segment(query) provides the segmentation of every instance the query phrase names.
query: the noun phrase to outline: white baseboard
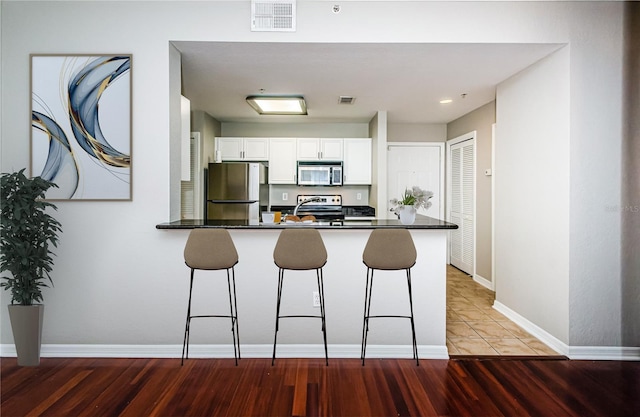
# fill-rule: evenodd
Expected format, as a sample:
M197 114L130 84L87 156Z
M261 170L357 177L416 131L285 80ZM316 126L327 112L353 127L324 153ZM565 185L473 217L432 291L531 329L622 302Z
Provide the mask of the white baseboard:
M474 277L473 278L474 281L492 291L496 291L495 290L493 282L477 274L476 273Z
M514 311L497 301L495 301L493 307L508 318L551 348L573 360L624 360L635 361L640 360L640 347L591 346L571 346L564 343Z
M182 345L98 345L76 344L43 344L41 348L41 357L91 357L114 358L180 358L182 354ZM277 358L324 358L324 346L320 344L316 345L305 345L283 344L277 347ZM189 358L234 358L233 345L198 345L194 344L189 347ZM369 345L367 349L367 358L412 358L411 345ZM328 345L328 352L329 358L360 358L360 345L338 345ZM449 359L448 351L446 346L430 345L419 345L418 350L419 359ZM241 357L246 358L271 358L273 345L241 345ZM14 344L1 344L0 349L0 357L15 357L16 353Z
M89 358L93 357L112 358L180 358L182 353L182 345L97 345L43 344L40 357L80 357ZM568 346L496 301L494 308L560 354L575 360L623 360L636 361L640 360L640 347ZM285 344L277 346L277 358L324 358L323 345L290 345ZM367 358L412 358L410 345L372 345L367 347ZM189 352L190 358L233 358L233 345L191 345ZM328 345L329 358L360 358L360 345ZM272 353L272 345L241 345L241 352L243 358L270 358ZM424 346L417 346L420 359L449 359L446 346ZM16 353L14 344L1 344L0 349L0 357L15 357Z
M493 308L500 312L508 318L551 348L558 352L560 355L569 356L569 346L564 343L530 321L501 303L497 301L494 301Z
M569 356L571 359L582 360L617 360L640 361L640 347L611 347L607 346L603 347L599 346L569 346Z

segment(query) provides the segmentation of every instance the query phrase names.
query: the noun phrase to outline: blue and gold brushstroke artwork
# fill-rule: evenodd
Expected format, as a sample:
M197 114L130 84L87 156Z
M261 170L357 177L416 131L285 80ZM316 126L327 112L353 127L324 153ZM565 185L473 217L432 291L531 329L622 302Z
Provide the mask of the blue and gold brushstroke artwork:
M47 199L92 200L131 200L131 55L84 56L33 55L32 59L31 152L32 175L39 175L57 184L59 188L53 188L47 194Z

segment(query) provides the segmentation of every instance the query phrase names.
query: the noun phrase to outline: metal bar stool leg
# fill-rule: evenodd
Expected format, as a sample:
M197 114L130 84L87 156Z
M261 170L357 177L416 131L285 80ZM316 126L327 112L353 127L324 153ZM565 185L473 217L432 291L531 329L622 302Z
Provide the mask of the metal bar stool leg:
M231 327L233 342L235 365L237 366L238 362L239 348L239 334L237 340L236 335L236 329L237 319L233 302L233 297L231 291L231 281L230 276L229 269L227 269L227 279L228 287L229 303L230 313L229 317L231 321Z
M367 280L365 292L365 309L363 325L363 336L361 353L362 365L364 366L365 359L366 353L366 348L368 336L369 326L370 309L372 296L373 278L374 270L371 268L367 268Z
M274 342L272 358L272 366L274 365L276 353L277 334L279 330L279 323L280 313L281 299L283 283L284 269L280 268L279 267L278 282L277 304L276 307L276 317L274 337Z
M190 286L189 291L189 295L187 313L185 328L185 332L184 336L182 354L181 362L181 366L183 365L185 357L185 348L186 350L186 358L188 359L189 334L190 327L191 311L191 304L193 283L194 273L194 269L191 269Z
M360 358L362 361L364 356L363 352L364 344L364 340L366 329L366 308L368 296L369 274L368 270L367 268L367 272L365 288L365 295L363 313L362 335L361 340L361 353ZM364 367L364 363L363 361L363 365Z
M419 365L419 360L418 355L417 342L415 328L413 308L412 297L411 272L410 268L406 270L407 276L408 288L410 308L410 317L412 332L413 355L416 360L417 367Z
M328 349L327 345L326 324L325 312L324 297L324 288L322 268L316 270L318 285L319 294L320 302L321 316L323 337L325 354L325 363L328 367Z
M238 359L241 359L240 345L239 326L238 314L237 303L235 277L235 271L233 267L232 270L232 283L233 287L234 313L233 313L235 321L236 337L238 349Z

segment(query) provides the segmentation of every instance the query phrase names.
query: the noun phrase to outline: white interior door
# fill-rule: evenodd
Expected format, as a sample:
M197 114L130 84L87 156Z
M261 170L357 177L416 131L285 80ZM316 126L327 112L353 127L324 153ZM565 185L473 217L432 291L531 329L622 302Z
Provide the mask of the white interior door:
M474 275L474 264L475 226L474 221L475 203L474 199L475 181L475 138L470 138L449 145L449 176L448 180L449 190L448 221L457 224L459 228L451 232L450 247L450 264L471 275Z
M432 191L434 195L431 200L432 205L428 210L421 209L417 213L439 219L444 219L443 191L444 187L444 143L400 143L388 145L388 198L401 198L406 188L417 186L428 191Z

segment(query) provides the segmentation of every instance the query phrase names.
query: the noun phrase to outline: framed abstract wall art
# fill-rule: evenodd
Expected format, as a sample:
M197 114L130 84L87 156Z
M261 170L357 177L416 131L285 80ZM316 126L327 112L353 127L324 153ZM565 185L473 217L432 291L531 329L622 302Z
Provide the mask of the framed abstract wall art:
M47 200L131 200L132 183L131 178L131 55L31 55L31 175L43 177L59 186L47 191Z

